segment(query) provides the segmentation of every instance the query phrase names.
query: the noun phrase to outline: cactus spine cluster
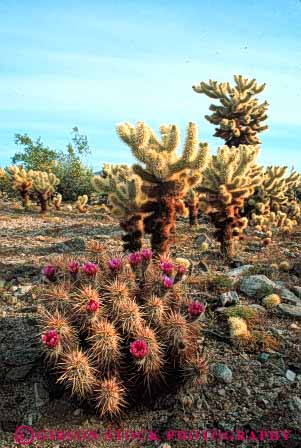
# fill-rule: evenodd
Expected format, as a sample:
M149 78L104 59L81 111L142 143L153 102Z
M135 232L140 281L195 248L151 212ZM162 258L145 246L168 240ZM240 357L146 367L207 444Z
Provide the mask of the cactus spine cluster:
M47 212L49 204L55 191L56 187L60 181L53 173L49 173L40 171L29 171L29 175L30 175L33 181L32 186L33 192L37 195L41 208L41 213L43 214Z
M266 111L269 104L266 101L260 105L256 96L264 90L266 84L258 85L255 79L249 80L239 75L234 75L235 85L232 88L228 82L219 83L210 79L208 83L202 82L198 85L193 87L195 92L204 94L211 98L219 100L221 104L217 105L212 104L209 109L214 112L210 115L204 117L211 123L218 126L214 135L223 139L228 147L243 145L252 145L261 143L257 135L265 130L269 127L261 123L267 119Z
M200 202L200 209L210 216L216 228L215 236L221 244L221 251L227 257L232 258L235 253L235 249L234 240L243 238L243 231L246 227L248 223L247 217L241 217L241 210L243 209L244 201L253 194L256 186L260 184L261 180L260 170L255 163L259 150L259 146L241 145L238 148L225 146L219 148L216 156L213 155L209 165L203 173L203 180L198 189L202 195Z
M154 395L165 390L167 385L175 387L193 379L200 382L204 381L205 367L198 341L199 333L198 317L204 312L204 307L201 303L191 301L186 295L182 286L187 268L170 260L152 261L152 253L149 248L130 254L126 257L118 254L111 258L102 248L94 254L93 262L87 262L67 259L63 257L53 264L45 267L42 272L49 282L41 291L40 298L45 305L40 308L41 336L47 360L57 372L57 380L70 390L71 394L95 404L100 416L112 416L121 412L126 404L149 399Z
M88 210L88 205L87 207L88 200L88 196L86 195L79 195L75 204L76 209L81 213L86 213Z
M128 123L123 123L117 126L117 131L121 139L130 147L133 154L141 164L133 164L133 171L142 181L141 191L147 196L148 200L141 208L141 212L148 214L144 219L144 232L151 234L151 242L153 251L157 254L167 254L171 240L171 232L175 227L176 213L183 211L183 199L190 188L200 181L201 173L206 166L208 158L208 144L198 143L198 133L196 123L189 123L182 155L178 156L176 151L180 140L180 131L174 124L162 125L160 129L161 139L157 137L154 131L143 122L139 122L134 126Z
M12 166L8 168L8 172L11 177L14 190L18 191L21 197L22 205L26 211L28 210L30 203L30 192L33 185L33 180L31 172L27 172L23 167L16 166Z
M139 176L135 175L132 169L126 165L113 165L105 164L103 168L103 172L102 176L95 176L92 181L95 189L102 194L107 194L109 202L112 207L112 214L120 220L120 226L125 232L122 238L124 245L124 250L132 252L139 251L142 247L144 230L143 219L145 215L141 210L147 200L147 196L142 191L142 182Z
M291 231L301 217L301 213L300 206L296 199L295 192L300 182L300 176L297 172L293 172L286 178L287 167L273 166L269 166L263 172L263 181L256 189L254 194L248 201L246 205L246 213L248 213L251 219L250 221L257 229L265 232L275 228L281 229L284 231Z

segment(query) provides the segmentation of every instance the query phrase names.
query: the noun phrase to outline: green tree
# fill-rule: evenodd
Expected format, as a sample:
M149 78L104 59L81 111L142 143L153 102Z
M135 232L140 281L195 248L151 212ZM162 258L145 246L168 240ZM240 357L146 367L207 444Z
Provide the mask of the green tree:
M60 156L59 152L50 149L42 143L40 136L35 142L26 134L22 135L17 133L15 136L15 143L19 146L21 146L23 151L18 152L13 156L12 161L13 165L21 163L26 170L30 169L40 171L44 171L48 172L53 170L57 160Z
M79 195L90 194L93 190L91 182L93 171L83 163L83 157L90 154L90 150L87 136L80 133L77 127L72 128L72 136L71 141L67 146L66 151L58 151L50 149L42 142L40 137L35 142L26 134L16 134L15 139L16 144L22 146L22 151L16 153L12 159L13 164L21 163L26 170L33 169L31 170L51 172L55 174L60 180L57 190L63 197L64 201L74 201Z

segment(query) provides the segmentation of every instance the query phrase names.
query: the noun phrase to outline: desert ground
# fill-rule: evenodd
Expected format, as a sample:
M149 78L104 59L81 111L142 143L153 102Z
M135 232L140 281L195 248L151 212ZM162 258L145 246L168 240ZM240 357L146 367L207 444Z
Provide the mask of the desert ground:
M74 256L81 255L89 259L89 240L97 241L114 250L121 248L121 232L118 222L94 206L85 214L64 210L41 216L36 209L25 213L17 203L2 201L0 207L0 443L3 448L19 446L15 441L14 432L19 425L26 425L38 430L98 431L100 439L85 441L34 441L31 446L42 447L102 447L127 446L160 447L188 446L295 447L301 447L301 311L301 227L297 226L290 235L280 235L268 246L262 245L259 232L251 230L241 245L236 258L230 267L219 255L218 244L213 240L211 225L203 221L194 229L190 229L187 220L181 218L177 223L177 231L170 255L189 258L194 266L186 285L192 297L205 299L207 303L206 315L200 322L200 339L208 364L208 379L202 386L180 390L176 395L168 394L149 406L145 403L130 410L117 421L101 420L94 412L73 399L56 385L51 374L44 366L37 334L37 313L40 298L35 289L41 281L41 269L53 255L65 253ZM249 433L254 430L258 437L260 431L279 431L279 441L271 441L267 435L252 441L177 440L177 432L214 429L223 433L240 430ZM249 317L249 325L259 336L256 346L242 345L230 337L227 322L228 313L239 313L239 306ZM115 429L156 431L161 441L144 440L140 443L135 440L107 441L101 436L109 428ZM273 291L281 296L281 305L272 309L264 308L254 291L260 292L261 285L256 285L259 276L264 276ZM171 441L166 440L167 430L175 430L175 436ZM208 251L201 253L199 248L203 241L208 242ZM288 268L283 270L272 265L288 261ZM290 431L289 443L280 432L285 430ZM235 291L238 296L238 304L230 304ZM214 365L223 364L218 373Z

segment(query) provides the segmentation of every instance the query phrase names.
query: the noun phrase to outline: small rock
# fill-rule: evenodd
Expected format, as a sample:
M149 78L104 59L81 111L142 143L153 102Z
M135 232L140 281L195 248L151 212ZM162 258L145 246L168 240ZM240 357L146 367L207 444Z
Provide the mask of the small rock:
M266 310L262 305L256 304L250 304L249 307L254 309L259 312L264 313L266 312Z
M289 403L289 406L292 411L294 411L301 412L301 399L297 396L296 395L292 397Z
M202 245L203 243L207 243L209 247L212 246L212 241L207 234L203 233L202 233L195 238L195 242L199 245Z
M0 279L0 289L4 288L5 287L6 281L4 279Z
M276 289L277 289L277 285L267 277L264 275L250 275L252 276L247 276L242 279L240 286L240 291L250 297L260 299L267 295L271 293Z
M225 364L221 363L217 363L213 365L212 370L215 377L220 381L224 383L230 383L232 380L232 370Z
M16 367L13 368L9 370L6 376L6 380L16 382L20 381L26 378L26 377L32 369L33 367L32 363L27 365L24 365Z
M20 285L19 287L19 291L20 295L24 295L28 294L31 290L32 289L32 285Z
M284 304L280 304L277 309L278 313L283 314L283 315L297 319L301 319L301 305L295 306L296 305Z
M73 412L74 417L75 416L81 416L83 414L83 410L81 408L79 408L77 409Z
M200 271L207 272L209 271L209 268L206 262L202 260L198 263L198 267L202 270Z
M286 379L292 382L294 382L296 378L296 373L291 370L288 369L285 374Z
M239 277L250 271L253 267L253 265L243 265L241 266L236 268L229 271L225 273L226 276L233 277Z
M295 286L292 288L294 292L298 297L299 298L301 298L301 286Z
M224 389L220 389L219 388L218 393L220 396L225 396L226 394L226 390Z
M262 363L266 363L268 360L270 356L268 353L263 352L258 355L258 360Z
M237 305L239 301L239 297L236 291L230 291L220 294L219 299L220 304L224 307L224 306Z

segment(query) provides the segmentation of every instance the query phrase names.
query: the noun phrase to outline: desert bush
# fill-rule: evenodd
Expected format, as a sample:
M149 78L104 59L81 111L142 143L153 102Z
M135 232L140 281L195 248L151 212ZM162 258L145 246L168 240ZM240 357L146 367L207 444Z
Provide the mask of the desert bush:
M98 244L88 246L94 253L89 260L74 260L61 256L43 268L43 275L47 284L41 287L39 295L43 304L40 311L41 337L46 358L57 374L57 380L79 398L94 404L101 416L112 416L121 412L126 405L155 397L169 386L173 389L188 381L204 382L206 366L201 355L198 340L199 330L198 319L205 309L202 303L190 300L182 287L187 271L187 266L177 264L171 260L152 260L152 250L146 249L124 256L116 254L112 257Z
M35 141L30 138L27 134L16 134L15 139L16 144L20 146L22 150L16 153L12 159L14 164L21 163L25 170L41 171L53 174L61 180L58 186L58 192L63 196L65 201L74 201L79 195L90 194L93 190L91 182L94 172L83 163L83 157L90 153L87 136L79 133L78 127L74 127L72 131L72 136L71 143L67 144L67 151L58 151L50 149L39 138Z

